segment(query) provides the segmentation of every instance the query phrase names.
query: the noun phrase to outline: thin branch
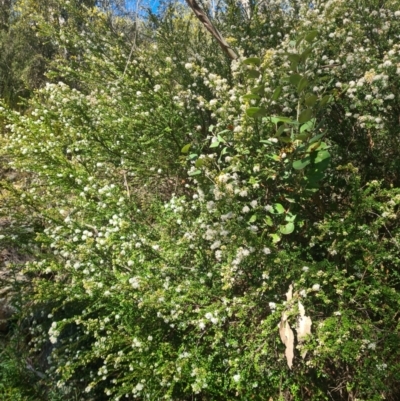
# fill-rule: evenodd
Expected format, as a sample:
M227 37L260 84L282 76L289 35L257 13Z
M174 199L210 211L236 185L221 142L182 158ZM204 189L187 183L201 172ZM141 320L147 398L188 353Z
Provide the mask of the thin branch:
M220 33L213 25L206 14L195 0L185 0L194 13L199 20L204 26L213 36L218 42L220 46L224 52L230 59L234 60L238 58L237 54L233 50Z

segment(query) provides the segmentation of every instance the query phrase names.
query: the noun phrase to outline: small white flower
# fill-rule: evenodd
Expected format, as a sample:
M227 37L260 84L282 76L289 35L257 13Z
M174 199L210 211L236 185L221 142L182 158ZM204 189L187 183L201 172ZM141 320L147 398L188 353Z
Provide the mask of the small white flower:
M266 256L267 255L271 254L271 250L267 247L263 248L263 252Z
M320 289L320 285L319 284L315 284L312 286L312 290L315 291L319 291Z
M250 210L251 209L247 206L244 206L242 209L242 213L248 213Z
M233 376L233 380L236 382L239 382L241 377L240 374L237 374Z

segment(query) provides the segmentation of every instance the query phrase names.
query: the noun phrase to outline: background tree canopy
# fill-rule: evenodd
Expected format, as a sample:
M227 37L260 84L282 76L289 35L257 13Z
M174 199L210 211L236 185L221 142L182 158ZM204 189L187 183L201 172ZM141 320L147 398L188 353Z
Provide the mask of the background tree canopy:
M188 6L180 3L161 4L159 13L128 13L120 2L25 1L1 2L0 45L1 142L0 247L19 256L5 260L0 278L10 292L15 312L10 320L0 367L0 389L8 400L236 400L398 400L400 396L400 294L400 127L400 1L350 0L231 2L201 3L201 9L237 58L230 59Z

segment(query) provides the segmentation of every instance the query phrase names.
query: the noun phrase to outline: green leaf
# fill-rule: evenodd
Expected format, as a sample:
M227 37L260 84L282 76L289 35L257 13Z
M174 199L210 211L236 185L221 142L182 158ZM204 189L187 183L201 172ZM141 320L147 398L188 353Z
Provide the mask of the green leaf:
M296 74L292 74L289 78L289 82L293 85L297 87L298 86L300 81L301 81L302 77L300 74L294 73Z
M319 134L310 139L309 144L311 144L320 140L325 134Z
M286 128L284 124L282 124L278 129L276 133L276 137L277 135L278 137L284 132L285 128Z
M192 172L191 172L187 175L192 176L193 176L201 174L201 170L196 170Z
M267 114L267 110L263 108L259 107L251 107L246 110L246 113L249 117L258 118L265 116Z
M282 89L281 87L277 87L274 91L274 92L271 99L274 101L278 100L279 97L281 93Z
M257 219L257 215L254 214L254 216L253 214L249 220L249 223L254 223Z
M311 134L309 133L304 132L299 134L295 137L295 141L296 140L304 141L308 139Z
M187 158L188 160L192 160L198 157L198 154L195 154L194 153L190 154Z
M273 116L275 117L270 117L269 120L273 123L277 124L278 122L282 122L292 124L297 124L297 121L292 120L291 118L287 117Z
M290 222L284 226L280 226L280 232L285 235L291 234L294 230L295 226L294 227L294 223Z
M319 151L318 151L317 155L314 161L316 164L320 163L331 158L329 151L325 150L321 150Z
M310 43L312 43L317 36L318 35L318 31L316 30L311 30L313 31L309 31L305 36L305 40Z
M251 93L252 94L247 94L242 97L245 100L258 100L262 98L259 95Z
M289 213L285 216L285 221L290 222L294 222L297 216L298 215L296 215ZM293 203L295 202L293 199Z
M254 65L259 66L261 63L261 59L256 57L250 57L252 58L248 58L243 61L244 64L247 65Z
M273 234L269 234L269 235L272 239L272 241L274 244L278 243L281 239L281 238L278 234L274 233Z
M299 63L300 59L300 55L293 53L288 53L287 55L289 60L292 62Z
M220 142L218 141L214 141L210 144L210 148L215 148L219 146Z
M318 99L318 97L316 95L312 94L308 94L305 99L305 104L309 107L313 107Z
M306 157L306 158L294 161L292 165L295 170L301 170L303 169L311 163L311 160L309 156Z
M312 48L310 47L306 49L305 49L301 55L301 61L306 61L306 60L311 53L312 52Z
M264 220L266 225L270 226L270 227L274 226L274 224L270 216L266 216Z
M191 145L192 144L188 144L186 145L181 149L181 153L184 153L185 154L189 152Z
M255 70L247 70L246 72L249 77L252 78L257 78L261 75L260 72L259 72Z
M304 110L300 113L298 120L301 124L305 123L311 119L312 118L313 110L309 108L308 108Z
M331 95L325 95L321 100L319 104L320 107L321 105L321 107L326 105L330 100L331 99Z
M276 213L279 214L283 214L285 211L284 207L279 203L275 203L273 206Z
M314 118L303 124L300 128L300 133L303 133L304 131L308 131L313 129L316 119Z
M202 167L204 163L204 159L197 159L195 163L195 167L198 168Z
M297 90L299 94L302 90L303 90L308 86L309 82L304 76L300 81L297 87Z
M262 94L264 91L264 86L262 85L258 85L260 86L257 86L251 89L250 91L255 94Z

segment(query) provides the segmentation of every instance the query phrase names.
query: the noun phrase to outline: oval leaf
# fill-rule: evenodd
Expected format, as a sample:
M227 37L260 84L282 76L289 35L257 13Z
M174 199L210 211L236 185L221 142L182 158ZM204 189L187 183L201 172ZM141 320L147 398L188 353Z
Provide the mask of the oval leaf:
M204 162L204 159L197 159L195 163L195 167L197 168L201 168L199 167L203 166Z
M273 206L276 213L279 214L283 214L285 211L284 207L279 203L275 203Z
M325 95L321 100L319 104L320 107L321 105L321 107L326 105L329 101L331 97L330 95Z
M300 114L298 119L299 123L303 124L310 120L311 120L313 112L312 109L308 108L308 109L303 110Z
M289 82L293 85L297 87L298 86L300 81L301 81L302 77L300 74L294 73L296 74L292 74L289 78Z
M249 65L254 65L258 66L262 63L261 62L260 58L254 57L250 57L252 58L248 58L243 61L244 64Z
M309 165L311 161L309 157L306 157L306 158L294 161L293 164L293 168L296 170L300 170L304 169L307 165Z
M256 94L250 93L252 94L247 94L242 97L245 100L259 100L260 98L260 96Z
M291 234L294 230L295 226L294 227L294 223L290 222L283 226L282 224L280 227L280 232L285 235Z
M313 94L310 94L306 96L305 100L305 104L309 107L310 107L314 106L318 98L317 96Z
M299 94L302 90L303 90L308 86L309 82L306 78L302 77L297 87L297 90Z
M281 93L282 89L281 87L277 87L274 92L271 99L274 101L276 101L279 97Z
M246 114L250 117L256 118L263 117L267 114L267 110L263 108L259 107L251 107L246 110Z
M184 154L188 153L191 146L191 144L189 144L185 145L181 150L181 153L185 153Z
M249 70L245 72L247 73L247 75L251 78L257 78L261 75L260 72L259 72L255 70Z
M318 31L317 30L313 30L309 32L308 32L305 37L305 40L309 42L310 43L314 41L314 40L317 36L318 35Z

